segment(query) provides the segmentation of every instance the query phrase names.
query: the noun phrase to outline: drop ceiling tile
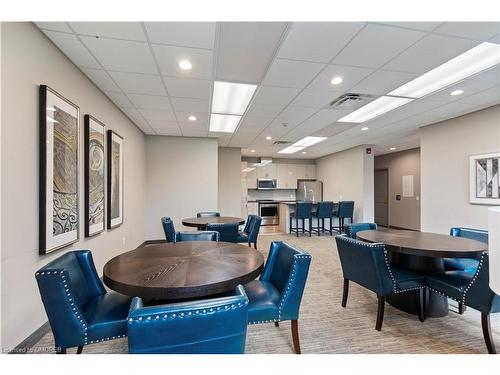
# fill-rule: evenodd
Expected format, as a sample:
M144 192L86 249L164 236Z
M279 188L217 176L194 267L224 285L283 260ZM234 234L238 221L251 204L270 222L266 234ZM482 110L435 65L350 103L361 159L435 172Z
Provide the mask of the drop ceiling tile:
M151 75L130 73L114 72L110 72L110 74L118 86L126 93L142 94L151 95L166 95L163 84L159 76Z
M164 96L153 95L133 94L127 94L132 103L139 109L155 109L159 110L172 111L172 108L169 101L168 97Z
M430 34L422 39L385 65L383 69L415 73L424 73L463 53L477 45L478 43L470 40L445 36Z
M169 130L179 130L179 127L177 123L172 121L160 120L148 120L148 122L152 128L156 130L160 129Z
M473 104L467 103L452 102L439 107L429 111L424 115L438 117L443 120L459 116L477 110L477 106Z
M425 32L410 30L375 24L369 24L346 46L332 62L334 64L368 67L369 68L379 68L405 49L409 47L425 35Z
M206 137L208 134L208 126L192 123L182 123L181 125L180 123L180 128L183 135L183 136L202 137Z
M310 89L340 91L346 92L374 71L373 69L364 68L339 65L328 65L311 83L307 88ZM338 76L343 77L343 82L333 86L331 83L332 78Z
M112 38L136 41L147 41L141 25L139 22L71 22L68 24L72 27L76 34L104 38Z
M261 82L278 47L287 24L284 22L221 22L220 29L217 56L216 77L220 80L225 80L252 83L257 83Z
M182 136L181 132L179 128L175 129L174 128L170 129L166 129L161 128L157 129L154 129L154 130L157 135L164 136Z
M333 124L328 125L312 134L314 135L312 136L327 137L332 137L344 132L352 128L358 127L355 124L334 122Z
M118 106L122 108L133 108L133 104L130 101L125 94L118 92L104 92L106 96L107 96Z
M205 127L208 125L209 121L209 115L208 113L186 112L176 112L176 116L178 121L181 125L185 124L191 127L195 126L196 127L200 128L201 127ZM191 121L187 118L190 116L194 116L197 118L196 121Z
M133 108L121 108L121 109L125 115L131 119L134 122L139 121L137 122L144 121L144 119L141 114L137 109Z
M393 90L417 77L417 74L401 72L378 70L364 79L351 89L352 92L376 95L384 95Z
M344 93L343 91L323 90L318 90L304 89L294 100L290 105L297 106L301 106L314 108L318 109L327 106L335 99Z
M182 47L159 45L153 45L153 49L161 72L163 75L187 78L212 79L212 65L213 55L212 51L207 50ZM181 60L188 60L192 65L192 69L187 71L180 69L178 65Z
M44 30L57 31L59 32L72 33L72 30L71 30L66 22L34 22L37 27Z
M158 121L175 122L176 124L176 120L173 112L147 109L141 109L140 111L146 120L151 121ZM157 126L152 126L155 127Z
M467 79L456 84L448 87L433 94L424 97L429 100L443 102L451 102L456 101L464 97L472 95L477 93L492 88L498 85L495 83L479 81ZM450 93L461 88L465 92L459 96L451 96Z
M500 66L496 66L474 76L469 79L474 80L487 82L500 83Z
M492 88L461 99L457 102L480 106L494 105L500 103L500 84Z
M366 124L371 128L375 126L383 125L384 126L388 124L403 120L410 117L414 115L426 113L444 104L443 103L424 99L419 99L411 102L374 119L367 122Z
M363 23L343 22L294 22L291 27L289 32L278 53L278 57L294 60L299 60L326 63L331 61L364 25Z
M325 66L324 64L280 59L275 59L268 72L262 84L266 86L292 87L299 88L305 87Z
M121 91L120 89L114 82L107 72L103 70L98 69L80 68L102 91L113 91L117 92Z
M213 49L214 45L216 24L213 22L146 22L145 26L151 43L164 44L176 46L192 47L197 48Z
M207 80L172 77L165 76L164 78L167 89L170 96L177 97L191 98L200 99L204 99L209 100L211 91L211 81Z
M175 111L186 112L196 112L209 113L209 101L207 100L185 98L171 97L171 101Z
M411 29L425 31L431 31L437 28L441 23L442 22L384 22L384 24L393 26L398 27Z
M280 111L284 109L285 106L281 105L254 104L256 103L253 103L247 111L246 115L253 117L265 117L267 118L271 117L275 117Z
M288 124L288 128L292 128L313 115L318 110L315 108L305 107L287 106L271 124L273 126L283 126L283 122L284 123Z
M80 67L93 68L100 69L102 68L96 60L88 51L85 47L78 39L75 35L51 31L43 31L54 44L76 65Z
M270 86L261 86L258 90L258 92L253 102L257 104L271 104L286 105L298 94L300 90L295 88L272 87Z
M273 118L259 117L254 117L246 115L243 119L242 119L238 128L238 131L247 131L249 132L254 131L250 129L263 129L269 125L272 122Z
M433 32L447 35L486 41L491 38L500 33L500 22L445 22Z

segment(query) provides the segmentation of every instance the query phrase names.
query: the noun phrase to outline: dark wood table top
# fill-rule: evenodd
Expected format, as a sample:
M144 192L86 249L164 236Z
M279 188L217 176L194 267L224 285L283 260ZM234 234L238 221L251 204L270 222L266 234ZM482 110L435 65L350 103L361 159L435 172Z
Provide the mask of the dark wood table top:
M142 298L172 300L204 297L232 290L239 284L245 284L255 279L262 272L264 261L263 254L247 246L233 243L209 241L184 241L186 242L150 244L141 246L136 249L117 256L113 258L104 265L103 280L108 287L120 293L130 296L138 296Z
M482 252L487 250L487 244L478 241L465 238L433 233L391 229L383 229L381 230L371 230L361 231L357 233L357 238L369 242L378 242L383 243L388 246L391 251L405 254L423 256L436 258L447 257L463 258L476 257Z
M190 227L205 228L208 224L221 223L237 223L240 225L245 223L245 219L237 217L222 216L218 217L213 216L208 216L206 217L197 217L187 218L182 220L182 225Z

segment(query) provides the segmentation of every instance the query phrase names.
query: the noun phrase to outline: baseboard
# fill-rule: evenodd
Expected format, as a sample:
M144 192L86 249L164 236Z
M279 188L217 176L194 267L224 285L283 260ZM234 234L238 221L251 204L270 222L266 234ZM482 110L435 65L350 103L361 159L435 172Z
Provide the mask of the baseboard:
M15 348L8 353L10 354L27 354L31 353L31 349L50 331L50 326L48 321L45 323L19 344Z
M404 230L420 232L420 230L413 229L401 227L390 225L387 228L402 230Z

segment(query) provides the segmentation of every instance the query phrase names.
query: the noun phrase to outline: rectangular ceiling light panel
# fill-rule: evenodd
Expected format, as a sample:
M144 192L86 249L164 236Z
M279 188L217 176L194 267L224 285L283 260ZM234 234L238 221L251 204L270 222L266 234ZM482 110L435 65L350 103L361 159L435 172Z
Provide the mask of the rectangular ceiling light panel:
M392 110L408 103L414 100L410 98L395 97L389 96L383 96L369 103L355 111L343 117L336 121L343 122L362 123L372 119Z
M242 116L231 115L211 114L210 121L210 129L209 127L210 132L214 132L233 133L237 127Z
M484 42L424 74L387 94L389 95L416 98L420 98L433 92L437 91L494 66L500 63L500 44Z
M238 115L242 115L244 114L249 103L255 92L257 85L235 83L215 81L212 102L212 113Z
M279 151L278 152L278 153L285 154L292 154L300 151L304 149L306 147L301 147L289 146Z
M327 139L327 137L320 137L308 136L300 140L280 151L278 153L290 154L295 153L313 145L314 145Z

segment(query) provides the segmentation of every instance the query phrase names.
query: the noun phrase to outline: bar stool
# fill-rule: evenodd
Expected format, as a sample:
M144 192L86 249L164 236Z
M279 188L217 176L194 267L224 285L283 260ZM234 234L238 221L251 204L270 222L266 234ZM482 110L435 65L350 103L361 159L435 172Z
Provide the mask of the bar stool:
M309 219L309 236L311 236L312 224L312 202L297 202L296 205L295 212L290 213L290 225L289 223L290 234L295 232L298 238L299 234L299 228L298 224L300 218L302 221L302 233L305 233L305 219ZM295 221L295 228L292 227L293 218Z
M333 217L333 211L334 203L331 201L323 201L318 204L317 210L314 216L317 218L317 226L312 228L313 231L318 233L318 236L320 236L320 232L325 232L325 219L329 219L330 221L329 233L332 235ZM321 220L321 228L320 225L320 218Z
M339 227L334 227L332 228L340 233L344 233L344 220L348 218L351 224L353 222L354 202L355 201L340 201L339 203L337 212L333 212L333 216L338 218L339 223Z

